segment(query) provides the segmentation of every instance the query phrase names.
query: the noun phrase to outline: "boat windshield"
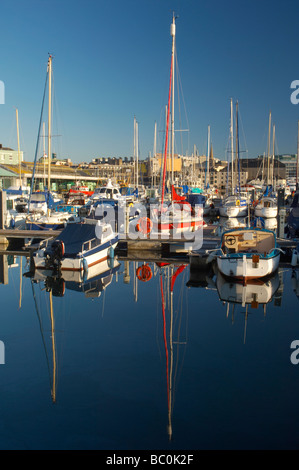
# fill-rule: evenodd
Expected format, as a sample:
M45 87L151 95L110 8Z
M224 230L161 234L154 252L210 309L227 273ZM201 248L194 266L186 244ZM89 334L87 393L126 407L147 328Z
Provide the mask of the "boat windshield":
M46 198L45 194L41 193L36 193L32 195L31 200L32 203L41 202L46 202Z

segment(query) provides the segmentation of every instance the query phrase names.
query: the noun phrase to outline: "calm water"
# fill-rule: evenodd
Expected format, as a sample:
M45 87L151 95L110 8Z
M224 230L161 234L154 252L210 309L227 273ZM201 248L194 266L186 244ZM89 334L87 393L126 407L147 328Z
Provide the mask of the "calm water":
M229 304L225 301L236 299L236 285L224 283L214 272L193 276L188 265L178 270L179 265L161 266L149 262L152 276L146 283L137 279L136 270L142 263L122 262L106 275L98 271L98 282L55 282L50 293L43 279L36 282L19 274L29 271L25 258L4 257L4 264L8 262L6 285L0 285L1 300L0 337L5 346L5 364L0 365L1 388L0 395L0 449L102 449L106 450L245 449L299 449L299 366L290 362L292 340L299 339L299 300L296 294L296 279L291 269L282 268L274 279L247 292L240 286L239 299L250 303ZM171 294L171 280L178 273ZM265 307L262 299L270 300Z

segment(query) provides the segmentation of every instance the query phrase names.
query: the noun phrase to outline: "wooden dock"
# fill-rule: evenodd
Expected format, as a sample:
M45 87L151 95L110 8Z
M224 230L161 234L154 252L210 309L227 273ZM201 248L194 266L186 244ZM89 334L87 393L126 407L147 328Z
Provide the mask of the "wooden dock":
M26 238L30 239L34 238L45 239L54 237L58 236L61 232L60 230L30 230L22 229L24 230L16 229L0 229L0 239L26 239Z

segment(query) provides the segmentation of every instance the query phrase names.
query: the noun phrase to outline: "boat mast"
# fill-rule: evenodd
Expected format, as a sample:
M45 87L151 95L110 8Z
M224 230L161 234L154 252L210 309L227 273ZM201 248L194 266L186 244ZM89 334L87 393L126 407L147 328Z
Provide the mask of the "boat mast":
M205 186L206 188L207 189L209 185L209 167L210 149L210 124L208 127L208 137L207 150L206 167L206 182Z
M17 134L18 152L19 171L19 180L20 188L22 191L22 183L21 166L20 152L19 135L19 127L18 114L18 110L16 107L16 116Z
M171 58L170 78L169 85L168 104L166 110L167 115L166 120L166 130L165 139L164 160L163 167L162 186L161 205L161 209L163 207L164 197L165 183L166 169L167 155L168 143L169 123L170 102L171 96L172 75L173 69L173 55Z
M233 101L231 98L231 116L230 127L231 145L231 191L233 195L234 181L234 145L233 126Z
M239 147L239 138L238 119L238 100L236 103L236 157L238 168L238 179L239 195L240 193L240 166Z
M269 171L270 153L270 144L271 126L271 112L270 110L269 117L269 123L268 140L268 154L267 171L267 185L269 185L270 178Z
M43 155L44 171L44 191L45 189L46 183L46 179L45 162L46 153L45 148L45 122L43 122Z
M275 158L275 125L273 125L273 149L272 164L271 179L271 183L274 190L274 174Z
M170 33L172 37L172 102L171 123L171 133L172 137L171 146L171 151L172 165L171 178L172 186L174 183L174 68L175 46L175 36L176 32L175 17L173 12L173 21L170 28Z
M154 135L154 147L153 152L152 169L153 176L152 181L152 186L154 186L156 185L155 176L154 167L154 163L156 159L156 154L157 136L157 123L155 120Z
M52 85L52 57L50 54L48 62L48 77L49 81L48 86L48 192L50 192L51 167L51 99L52 89L51 91ZM48 208L48 216L49 214L50 210Z

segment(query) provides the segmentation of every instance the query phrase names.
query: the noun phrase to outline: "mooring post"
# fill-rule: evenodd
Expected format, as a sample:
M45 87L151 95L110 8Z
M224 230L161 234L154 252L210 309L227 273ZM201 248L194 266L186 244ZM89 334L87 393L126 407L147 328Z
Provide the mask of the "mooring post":
M286 238L284 237L285 231L285 220L286 216L285 199L285 192L284 188L278 190L278 194L277 201L278 208L277 227L277 234L278 238Z

